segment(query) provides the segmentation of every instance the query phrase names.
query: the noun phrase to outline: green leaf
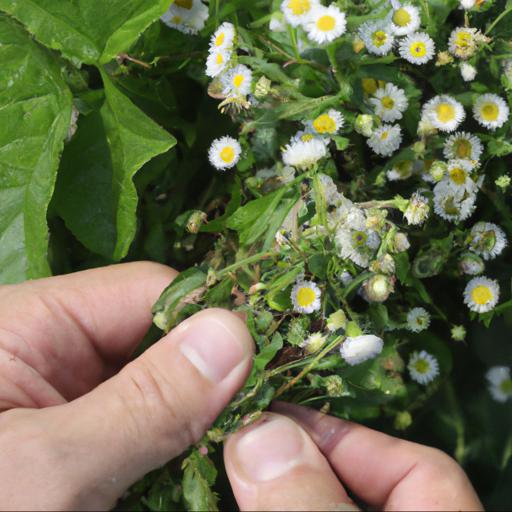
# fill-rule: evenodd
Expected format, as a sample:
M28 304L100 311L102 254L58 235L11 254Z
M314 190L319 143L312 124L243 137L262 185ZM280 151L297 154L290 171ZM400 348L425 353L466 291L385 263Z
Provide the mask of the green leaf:
M117 89L104 73L105 99L100 109L81 119L77 132L64 152L55 195L56 208L70 230L89 250L115 260L122 259L127 253L136 231L136 213L138 198L132 177L145 163L174 146L176 140L148 117Z
M128 50L146 28L160 17L170 5L171 0L110 0L103 2L91 0L0 0L0 9L13 16L26 26L27 30L35 36L38 41L50 48L60 51L67 58L77 62L83 62L88 64L105 63L111 60L120 53Z
M271 342L264 346L255 357L253 363L255 371L260 371L265 369L268 364L275 356L283 346L283 339L281 335L276 332L273 336Z
M198 450L194 449L190 455L184 460L183 465L184 472L182 486L183 484L183 495L187 506L187 510L194 511L218 511L217 505L218 499L211 488L215 482L217 475L217 471L212 461L205 455L200 454Z
M0 15L0 60L2 67L0 78L0 283L10 283L50 275L50 270L47 259L48 241L48 230L46 222L47 209L53 192L58 161L70 124L72 104L71 94L64 81L58 61L36 43L30 37L18 24L4 16Z
M186 303L186 299L205 285L207 275L201 269L192 267L181 273L164 291L153 307L152 311L154 316L153 320L156 326L167 332L175 325L177 317L180 311Z

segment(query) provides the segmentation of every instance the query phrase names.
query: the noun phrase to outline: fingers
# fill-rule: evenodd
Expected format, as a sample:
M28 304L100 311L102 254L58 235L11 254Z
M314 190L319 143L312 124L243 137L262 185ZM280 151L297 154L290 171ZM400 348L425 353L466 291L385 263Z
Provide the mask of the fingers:
M238 316L225 310L211 309L199 313L185 321L136 360L126 366L120 373L81 398L64 405L39 411L46 419L45 429L58 453L60 470L80 481L74 486L69 486L75 495L94 496L94 508L111 507L126 488L149 471L163 464L180 453L190 444L199 440L207 428L227 404L246 379L251 366L253 346L249 332ZM74 509L80 504L70 503L67 508Z
M81 395L112 374L115 368L125 362L151 325L151 307L162 291L176 275L175 271L162 265L146 262L117 265L9 286L0 287L0 373L17 379L9 393L3 387L0 396L0 408L19 406L28 407L39 407L58 404Z
M291 404L278 403L272 408L277 412L285 414L301 425L309 434L329 461L343 483L365 502L370 505L388 510L482 510L482 506L469 480L458 464L441 451L395 438L354 423L334 418L310 409Z
M224 455L227 473L240 510L357 510L349 498L324 457L306 432L295 422L281 415L267 413L261 420L230 437L225 446Z

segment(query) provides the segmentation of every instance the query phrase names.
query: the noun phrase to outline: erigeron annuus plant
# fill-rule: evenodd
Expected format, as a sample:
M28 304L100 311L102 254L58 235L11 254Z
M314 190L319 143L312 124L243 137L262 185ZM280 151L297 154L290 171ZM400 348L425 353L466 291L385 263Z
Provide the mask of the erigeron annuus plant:
M492 34L502 17L481 25L480 17L492 2L334 2L325 5L313 0L285 0L281 3L268 2L261 17L243 16L221 19L209 42L204 72L210 77L209 94L233 123L232 132L212 141L208 156L214 173L221 173L231 192L222 209L190 214L194 232L215 234L217 242L201 264L182 273L164 293L154 308L155 324L166 332L182 319L204 307L221 306L243 312L258 348L248 383L185 461L184 497L190 507L215 507L214 472L205 455L229 434L255 420L275 398L319 407L341 417L358 420L384 416L406 429L419 407L449 379L451 361L450 344L465 340L467 323L473 319L489 325L495 316L510 311L510 269L493 263L506 251L512 228L510 210L501 197L509 188L506 174L494 167L510 134L509 108L512 86L512 72L506 57L489 70L486 60L509 45ZM499 366L478 377L497 401L506 402L512 395L509 367ZM190 32L190 22L174 22L169 25Z

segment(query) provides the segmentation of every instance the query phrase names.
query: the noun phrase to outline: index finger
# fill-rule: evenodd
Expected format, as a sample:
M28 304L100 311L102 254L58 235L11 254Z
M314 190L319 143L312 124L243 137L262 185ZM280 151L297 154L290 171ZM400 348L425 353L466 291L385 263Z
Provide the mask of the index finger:
M333 417L302 406L280 402L273 405L273 410L290 417L301 425L309 434L329 461L342 482L367 504L389 510L483 510L481 503L465 473L455 461L439 450L396 438L360 425Z

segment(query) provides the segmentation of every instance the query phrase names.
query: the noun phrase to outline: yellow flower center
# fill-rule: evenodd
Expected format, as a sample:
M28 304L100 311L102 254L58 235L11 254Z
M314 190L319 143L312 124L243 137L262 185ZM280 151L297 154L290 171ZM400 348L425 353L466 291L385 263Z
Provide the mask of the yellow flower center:
M415 362L415 368L417 372L421 374L427 374L430 368L430 365L427 360L421 359L420 359Z
M233 78L233 84L235 88L240 88L243 83L245 79L244 75L240 74L236 74Z
M457 185L463 185L466 181L467 175L464 169L460 168L461 167L452 168L449 172L450 179Z
M476 304L480 305L484 305L493 299L493 295L491 291L488 286L483 285L479 285L474 288L471 292L471 298Z
M304 307L310 306L314 301L316 297L314 290L310 288L302 287L304 288L300 288L297 294L297 302L299 306Z
M482 106L481 111L482 118L487 121L496 121L498 117L499 113L499 109L496 103L487 103Z
M230 163L234 160L235 156L235 152L233 147L231 146L225 146L220 152L220 158L226 163Z
M302 142L308 142L312 140L313 139L313 135L311 134L304 134L300 137Z
M441 103L436 106L436 112L438 120L443 123L447 123L455 119L455 110L454 106L448 103Z
M458 32L456 37L455 44L458 48L462 49L466 48L472 44L472 34L469 32L465 31L461 31L459 32Z
M316 118L313 122L313 127L317 133L331 133L331 134L336 132L336 123L333 118L332 118L327 114L322 114Z
M219 47L220 46L222 45L225 39L225 34L224 32L220 32L222 33L218 34L215 40L215 46Z
M460 139L456 141L455 140L454 146L455 154L456 154L458 158L465 159L469 158L471 156L472 148L470 141L464 139Z
M422 41L415 41L417 42L413 42L410 46L410 52L413 57L419 58L424 57L427 53L427 49L426 44Z
M394 12L393 17L392 19L394 24L398 26L403 27L407 26L410 22L411 20L411 16L408 11L404 8L400 8Z
M171 22L175 24L181 24L182 20L182 17L178 15L176 15L171 18Z
M184 9L191 10L193 5L193 0L175 0L175 5Z
M311 7L310 0L290 0L288 3L288 7L292 12L293 15L298 16L302 15L308 12L310 12L309 11Z
M376 80L371 78L363 78L362 81L363 90L368 94L373 94L377 91L378 85Z
M384 131L380 136L381 141L382 140L386 140L388 138L389 134L389 132L388 131Z
M216 63L220 65L221 64L222 64L224 60L222 54L220 53L218 53L216 57Z
M386 42L388 38L387 32L380 30L375 32L372 35L372 40L373 44L377 47L379 47L383 46Z
M333 30L335 28L336 22L333 16L328 15L324 15L319 18L316 23L317 28L321 31L325 32L329 32Z
M386 96L382 98L381 102L383 107L387 109L391 109L394 107L395 103L395 101L390 96Z

